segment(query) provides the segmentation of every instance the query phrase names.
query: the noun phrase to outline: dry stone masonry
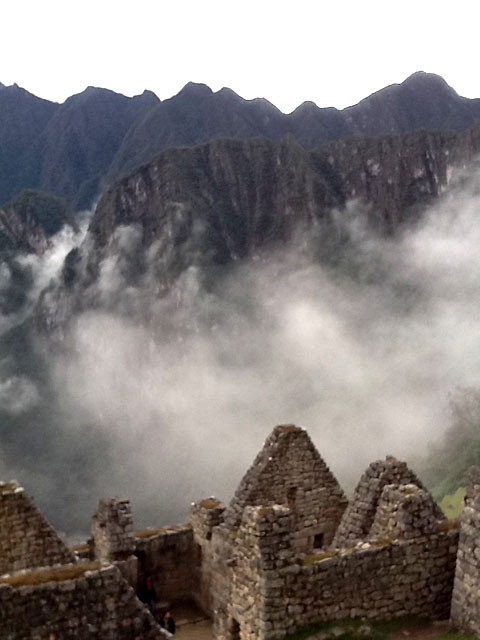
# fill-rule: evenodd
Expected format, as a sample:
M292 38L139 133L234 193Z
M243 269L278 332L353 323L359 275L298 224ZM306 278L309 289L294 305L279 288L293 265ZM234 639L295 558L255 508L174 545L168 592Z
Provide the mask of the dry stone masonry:
M379 501L384 487L390 484L403 485L412 484L424 490L423 485L416 476L407 466L405 462L399 461L391 456L387 456L386 460L373 462L362 476L355 490L353 499L347 508L333 540L333 546L338 547L354 545L367 537L371 528L376 514ZM435 506L436 516L440 519L444 517L440 508Z
M87 640L161 640L171 636L159 627L148 610L137 598L134 591L122 578L118 570L114 566L79 572L74 579L63 579L60 570L49 572L47 581L33 586L28 583L29 576L25 575L23 584L20 576L10 584L0 578L0 639L5 640L66 640L70 639Z
M227 607L227 616L222 625L217 625L217 638L232 638L273 640L302 627L319 622L364 617L373 620L383 620L408 615L444 619L449 613L458 537L458 530L439 531L434 534L407 540L402 538L363 543L353 549L344 549L299 557L293 544L294 516L287 507L247 507L237 538L236 565L233 579L231 600Z
M466 493L466 503L461 518L460 544L458 552L451 615L454 626L468 633L473 633L480 636L480 468L474 466L470 473L470 480Z
M245 506L289 504L296 513L296 526L295 539L297 548L307 550L315 546L320 547L330 544L347 504L346 498L339 484L317 451L305 430L293 425L283 425L276 427L241 482L230 505L225 513L225 524L232 530L238 529Z
M33 567L69 563L75 560L73 553L68 550L55 531L38 510L31 499L17 482L13 481L8 483L0 483L0 575L5 573Z
M374 540L380 538L398 539L402 538L407 539L428 535L437 532L440 521L446 518L438 518L437 506L430 494L413 484L406 485L386 485L383 489L373 524L370 530L369 538Z
M96 512L92 519L92 535L97 553L101 559L116 560L121 560L130 555L134 551L135 545L133 533L133 519L129 500L113 499L108 500L99 500Z
M226 508L212 496L192 505L188 524L134 532L130 503L123 499L100 500L92 522L92 539L74 554L68 550L17 483L0 483L0 640L98 640L156 640L168 637L137 597L148 577L152 579L161 606L192 600L213 619L213 640L279 640L293 631L315 623L360 617L379 620L411 615L443 620L451 613L454 626L480 635L480 469L472 470L461 523L446 520L430 494L406 464L391 457L372 463L361 479L349 506L342 490L304 430L293 425L275 427Z

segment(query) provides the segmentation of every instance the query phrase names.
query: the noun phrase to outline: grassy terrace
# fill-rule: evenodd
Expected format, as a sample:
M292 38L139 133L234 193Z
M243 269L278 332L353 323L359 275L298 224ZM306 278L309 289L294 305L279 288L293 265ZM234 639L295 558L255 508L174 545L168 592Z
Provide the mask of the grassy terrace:
M330 623L325 623L309 627L287 636L283 640L306 640L319 633L325 634L325 638L331 638L337 640L390 640L392 634L399 631L407 638L415 632L421 633L422 629L431 632L431 621L409 617L385 622L367 622L360 620L349 620ZM432 640L478 640L477 636L461 634L452 630L445 633L439 630L437 635L425 635Z
M0 584L8 584L14 588L44 584L50 582L61 582L82 577L87 571L97 571L106 565L98 561L90 563L81 563L73 565L67 565L59 567L44 568L28 572L10 576L0 577Z

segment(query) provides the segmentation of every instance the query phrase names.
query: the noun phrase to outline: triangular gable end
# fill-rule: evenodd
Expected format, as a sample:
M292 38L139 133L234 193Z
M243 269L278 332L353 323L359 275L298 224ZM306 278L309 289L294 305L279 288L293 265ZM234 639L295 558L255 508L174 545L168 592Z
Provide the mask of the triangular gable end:
M398 485L415 485L430 497L435 517L440 520L444 518L443 513L430 495L426 488L405 462L398 460L392 456L387 456L385 460L372 462L362 476L355 490L354 496L345 512L332 545L339 548L354 545L368 537L375 518L379 503L384 487L391 484Z
M225 514L225 523L231 530L239 527L243 512L246 506L266 506L276 504L286 504L294 510L296 515L296 530L297 546L307 548L324 546L330 542L346 507L347 500L338 482L318 452L305 430L294 425L280 425L275 428L265 442L264 446L241 481Z
M30 568L71 563L76 561L74 554L69 550L29 497L16 481L6 483L0 481L0 547L2 551L0 558L0 575Z

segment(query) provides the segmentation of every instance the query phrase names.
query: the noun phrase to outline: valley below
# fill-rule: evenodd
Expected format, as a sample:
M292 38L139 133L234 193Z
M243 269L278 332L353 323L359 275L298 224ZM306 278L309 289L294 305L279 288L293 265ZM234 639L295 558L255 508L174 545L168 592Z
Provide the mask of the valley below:
M36 152L22 166L32 168L24 175L12 170L0 212L0 425L2 478L19 478L54 525L72 540L83 537L98 498L121 494L131 498L139 526L168 524L185 520L190 502L209 494L228 500L258 447L274 425L289 422L303 424L344 487L352 489L367 464L389 453L410 462L439 500L464 486L467 468L480 460L480 385L478 316L480 312L479 191L480 113L477 101L461 98L437 76L416 74L402 84L387 88L346 111L324 110L306 103L287 117L265 101L246 101L227 90L214 93L203 85L189 85L177 96L161 103L148 92L134 99L92 88L59 106L46 105L17 87L0 89L4 114L11 100L39 114L31 134ZM117 115L109 121L111 147L105 146L103 119L113 109ZM405 104L405 95L418 106L398 112L391 104Z

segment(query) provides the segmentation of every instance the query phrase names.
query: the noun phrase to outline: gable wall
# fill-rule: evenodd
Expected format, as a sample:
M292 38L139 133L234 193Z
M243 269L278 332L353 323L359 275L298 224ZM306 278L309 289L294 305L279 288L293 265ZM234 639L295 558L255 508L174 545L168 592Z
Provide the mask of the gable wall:
M61 540L55 531L38 510L29 496L25 494L24 490L15 483L0 484L0 575L28 568L75 562L75 556Z
M225 524L232 529L238 529L245 506L288 504L296 513L296 527L295 542L298 548L307 551L314 548L314 535L323 534L324 545L329 545L348 502L339 484L316 450L308 435L304 430L292 425L277 426L266 442L264 447L252 466L242 480L225 514Z
M246 508L244 520L238 535L231 601L222 631L215 636L216 640L233 640L236 623L240 626L240 639L245 640L270 640L283 638L286 634L311 624L348 618L365 617L372 620L383 620L409 615L438 619L448 617L452 591L459 530L452 529L409 540L384 540L363 545L354 549L329 552L299 560L293 546L294 522L286 507L260 508Z

